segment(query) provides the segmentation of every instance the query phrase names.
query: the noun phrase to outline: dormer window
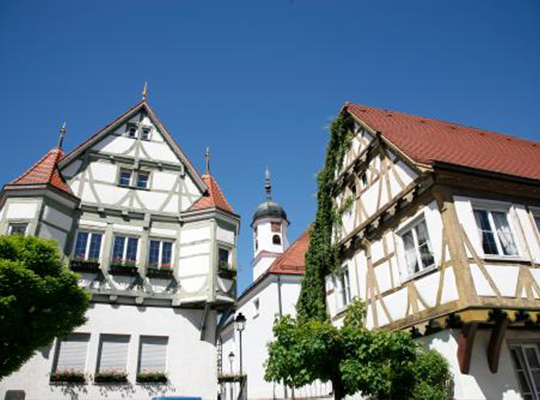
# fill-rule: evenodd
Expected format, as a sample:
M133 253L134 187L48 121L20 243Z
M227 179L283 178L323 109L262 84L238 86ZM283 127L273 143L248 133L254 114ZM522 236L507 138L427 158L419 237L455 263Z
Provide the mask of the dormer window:
M141 139L144 140L149 140L150 138L150 136L151 128L147 127L143 127L141 133Z
M282 238L278 235L274 235L272 238L272 243L275 245L280 245L282 244L281 239Z
M137 125L133 123L128 123L126 127L126 132L128 137L135 138L137 134Z

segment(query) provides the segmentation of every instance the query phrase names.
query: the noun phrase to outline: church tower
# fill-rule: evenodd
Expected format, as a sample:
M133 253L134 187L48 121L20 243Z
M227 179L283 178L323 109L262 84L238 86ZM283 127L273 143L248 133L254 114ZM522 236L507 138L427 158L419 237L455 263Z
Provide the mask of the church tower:
M287 237L287 228L289 224L285 210L277 203L272 200L270 176L270 172L266 168L265 181L266 200L260 204L254 214L251 226L253 231L254 258L252 264L254 281L265 272L275 259L285 251L289 245Z

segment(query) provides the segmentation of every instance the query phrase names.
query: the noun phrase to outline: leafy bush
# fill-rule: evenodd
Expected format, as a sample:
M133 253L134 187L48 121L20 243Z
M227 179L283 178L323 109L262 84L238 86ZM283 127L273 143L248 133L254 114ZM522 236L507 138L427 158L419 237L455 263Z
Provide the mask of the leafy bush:
M76 383L86 383L86 376L84 371L75 370L69 369L70 370L55 371L50 374L50 382Z

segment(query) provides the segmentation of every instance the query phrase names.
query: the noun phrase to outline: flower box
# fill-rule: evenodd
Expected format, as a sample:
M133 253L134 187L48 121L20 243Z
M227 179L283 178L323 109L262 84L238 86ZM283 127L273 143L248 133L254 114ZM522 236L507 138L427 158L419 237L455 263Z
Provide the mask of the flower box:
M242 382L246 377L245 373L244 375L236 374L223 374L218 376L218 383L238 382Z
M137 374L137 375L136 379L137 383L167 383L168 379L166 374L165 372L155 371L142 371Z
M146 271L146 275L148 278L167 279L171 279L173 275L173 270L168 267L163 267L159 269L155 267L148 267Z
M102 371L95 374L94 378L94 382L99 383L128 383L128 375L126 371L108 370L106 371Z
M83 371L69 370L65 370L63 371L55 371L50 374L50 382L55 383L70 383L79 384L86 383L86 376Z
M220 263L219 266L218 272L218 276L225 279L233 279L235 278L237 273L236 269L232 266L226 263Z
M100 264L99 262L94 260L76 259L72 259L70 262L70 269L75 272L97 273L100 269Z
M113 259L111 262L109 272L115 275L134 276L138 274L138 269L136 263L136 261L132 260Z

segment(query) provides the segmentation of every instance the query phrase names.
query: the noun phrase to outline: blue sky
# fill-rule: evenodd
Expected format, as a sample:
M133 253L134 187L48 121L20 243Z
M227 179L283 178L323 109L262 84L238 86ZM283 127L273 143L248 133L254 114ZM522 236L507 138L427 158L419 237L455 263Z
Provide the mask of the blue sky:
M149 81L151 105L193 163L202 171L206 146L211 146L212 170L233 207L243 217L239 247L240 287L244 288L251 282L251 215L264 197L263 184L264 167L268 164L272 173L275 199L285 207L291 219L290 240L294 239L313 219L315 208L315 175L322 165L327 136L324 128L346 100L452 121L540 141L537 119L540 102L540 2L533 0L509 1L342 1L338 0L120 1L36 1L0 1L0 115L2 123L2 144L0 148L0 182L5 183L22 173L56 143L59 128L65 118L68 124L67 150L73 147L137 102L145 79Z

